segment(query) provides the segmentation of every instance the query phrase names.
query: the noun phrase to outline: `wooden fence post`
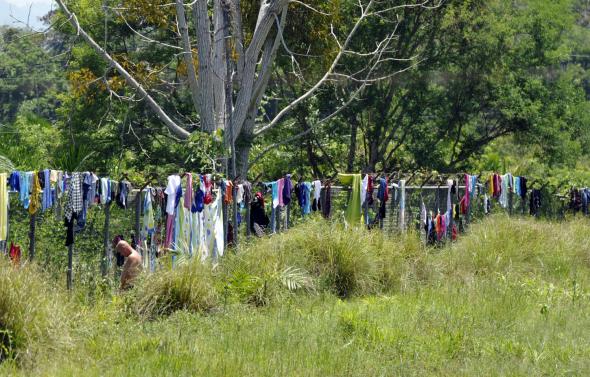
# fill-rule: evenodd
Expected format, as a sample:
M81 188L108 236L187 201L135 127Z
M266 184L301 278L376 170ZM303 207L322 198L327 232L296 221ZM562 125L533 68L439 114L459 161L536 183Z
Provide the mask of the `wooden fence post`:
M30 219L29 240L29 258L31 262L32 262L35 256L36 238L35 240L36 220L36 213L31 215L30 214Z
M290 217L290 204L289 204L287 205L286 206L286 210L285 208L286 213L285 222L285 230L287 230L289 229Z
M73 282L73 239L71 244L68 247L68 258L67 279L67 288L68 290L72 290ZM75 238L75 233L74 236Z
M251 231L250 212L250 203L246 202L246 234L248 239L251 235Z
M136 194L135 203L135 216L134 229L136 240L136 246L140 251L142 258L146 258L146 251L143 250L143 246L140 234L141 229L140 225L141 213L142 193L142 189Z
M102 275L104 279L107 275L111 265L112 257L110 242L110 208L111 204L109 203L104 206L105 220L103 231L103 248L104 246L103 255L103 259L101 269Z

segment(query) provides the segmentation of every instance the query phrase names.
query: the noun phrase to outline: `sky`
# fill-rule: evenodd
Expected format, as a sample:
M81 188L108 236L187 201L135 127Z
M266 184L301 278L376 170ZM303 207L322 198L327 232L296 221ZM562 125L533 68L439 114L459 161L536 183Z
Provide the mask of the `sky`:
M43 28L43 24L39 20L40 17L44 15L54 7L55 8L52 0L0 0L0 25L25 26L30 5L31 9L31 13L29 21L30 26L35 29L39 29ZM17 22L14 18L21 20L25 24Z

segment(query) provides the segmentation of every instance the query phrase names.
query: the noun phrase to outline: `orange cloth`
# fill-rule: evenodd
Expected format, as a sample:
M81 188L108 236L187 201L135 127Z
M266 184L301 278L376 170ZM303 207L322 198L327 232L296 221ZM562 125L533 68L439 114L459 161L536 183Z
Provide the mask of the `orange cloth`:
M232 203L233 199L233 183L230 181L226 181L225 184L226 184L224 198L224 202L227 204Z

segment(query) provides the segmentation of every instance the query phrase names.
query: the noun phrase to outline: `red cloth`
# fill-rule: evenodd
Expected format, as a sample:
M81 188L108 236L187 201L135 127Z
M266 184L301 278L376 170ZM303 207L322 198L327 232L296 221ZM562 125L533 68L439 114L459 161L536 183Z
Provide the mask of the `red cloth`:
M453 224L452 231L452 239L454 242L457 238L457 228L455 224Z
M15 265L19 265L20 263L21 254L21 250L19 245L16 245L11 242L11 244L9 252L9 256L11 260Z
M213 202L212 191L212 183L210 178L206 175L204 175L203 178L205 189L204 199L203 200L204 204L210 204Z

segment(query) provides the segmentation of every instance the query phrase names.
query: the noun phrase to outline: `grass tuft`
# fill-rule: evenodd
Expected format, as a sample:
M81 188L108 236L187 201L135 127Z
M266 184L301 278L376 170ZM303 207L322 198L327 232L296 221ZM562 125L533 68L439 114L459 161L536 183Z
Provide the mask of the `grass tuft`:
M196 260L181 265L174 269L163 271L147 276L140 282L133 293L136 299L132 304L132 308L140 315L149 319L155 318L159 316L168 315L179 310L187 310L193 312L207 312L217 306L218 298L213 285L211 266L202 264Z

